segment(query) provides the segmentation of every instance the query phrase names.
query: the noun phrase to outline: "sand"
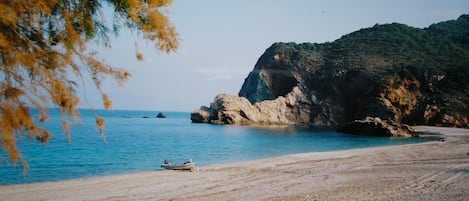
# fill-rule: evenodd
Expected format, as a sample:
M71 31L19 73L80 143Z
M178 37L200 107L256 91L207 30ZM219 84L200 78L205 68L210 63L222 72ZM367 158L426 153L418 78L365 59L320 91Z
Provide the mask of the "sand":
M163 200L326 200L469 200L469 130L463 129L426 127L416 127L417 130L430 132L446 140L415 144L328 152L296 154L259 160L200 167L200 170L192 172L182 171L159 171L52 182L5 186L0 186L0 200Z

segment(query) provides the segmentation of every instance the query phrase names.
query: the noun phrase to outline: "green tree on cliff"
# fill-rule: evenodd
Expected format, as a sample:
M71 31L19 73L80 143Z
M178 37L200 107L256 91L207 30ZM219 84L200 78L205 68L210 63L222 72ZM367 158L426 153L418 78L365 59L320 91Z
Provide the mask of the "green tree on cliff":
M91 41L97 41L106 48L110 48L109 39L109 34L117 33L120 28L125 28L139 33L144 38L154 42L157 49L166 52L176 51L179 40L174 26L167 17L167 7L173 2L169 0L26 0L20 1L0 0L0 145L2 149L14 163L20 162L27 167L17 147L17 139L25 137L47 142L51 135L49 131L39 126L35 120L44 121L48 119L48 107L58 107L62 117L62 127L70 138L70 121L79 119L77 107L80 101L76 93L77 83L82 83L88 76L102 96L104 108L109 109L113 103L101 88L101 84L104 79L109 77L121 84L129 78L130 74L124 70L107 65L97 58L97 53L87 48L87 43ZM110 23L106 21L103 11L105 8L113 11L113 18ZM96 123L101 132L104 125L104 120L96 115ZM39 112L37 116L32 115L30 108L37 108ZM137 59L142 60L143 56L136 51Z

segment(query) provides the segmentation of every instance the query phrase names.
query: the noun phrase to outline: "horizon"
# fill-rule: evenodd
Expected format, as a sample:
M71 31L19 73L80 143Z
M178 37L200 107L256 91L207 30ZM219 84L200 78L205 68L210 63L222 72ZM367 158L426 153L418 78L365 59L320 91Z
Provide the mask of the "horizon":
M161 111L174 112L189 112L211 103L216 95L223 93L237 95L245 79L265 50L275 42L316 43L332 42L347 34L378 24L399 23L418 28L425 28L432 24L455 19L464 14L469 13L469 4L462 0L457 0L448 2L419 0L410 2L400 0L391 2L383 1L343 1L297 1L293 2L271 1L247 1L225 2L211 1L197 2L175 1L169 9L170 20L174 23L181 39L180 48L174 53L168 54L156 51L153 45L126 30L122 30L118 36L111 38L112 49L99 49L99 56L108 64L128 70L132 75L127 83L121 87L107 79L103 87L113 102L113 110ZM101 97L88 83L79 93L81 100L80 109L103 109ZM144 56L144 61L139 62L135 57L135 40L138 44L138 49Z

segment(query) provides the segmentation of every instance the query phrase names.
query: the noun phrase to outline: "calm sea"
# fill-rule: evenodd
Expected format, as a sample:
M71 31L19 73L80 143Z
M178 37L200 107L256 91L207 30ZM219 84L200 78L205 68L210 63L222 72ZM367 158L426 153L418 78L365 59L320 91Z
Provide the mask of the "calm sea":
M291 127L284 128L268 127L264 128L244 126L197 124L190 123L190 113L180 112L162 112L168 117L163 119L154 118L158 112L152 111L123 111L119 110L109 111L97 110L99 114L106 119L106 142L101 136L95 126L95 119L93 113L89 110L81 110L82 119L80 123L72 127L72 142L69 141L61 129L60 117L56 111L52 111L51 120L44 125L54 134L52 138L47 144L42 144L34 140L22 139L18 143L24 159L28 162L29 166L27 173L23 175L23 168L19 165L14 165L7 161L4 153L0 151L0 184L4 185L59 180L146 171L161 170L159 166L165 158L173 162L183 162L191 158L199 165L205 165L250 160L303 152L318 152L422 142L426 139L387 138L383 137L362 137L338 133L331 130Z

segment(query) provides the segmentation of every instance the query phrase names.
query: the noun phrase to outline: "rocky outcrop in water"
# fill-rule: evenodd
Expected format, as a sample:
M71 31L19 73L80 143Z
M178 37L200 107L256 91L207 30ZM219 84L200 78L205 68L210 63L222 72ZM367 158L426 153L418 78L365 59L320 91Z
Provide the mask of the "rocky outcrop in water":
M413 129L409 126L404 124L400 124L390 120L382 120L378 117L374 118L368 117L362 120L357 120L350 122L343 126L338 129L338 132L340 132L358 135L376 136L395 137L417 137L419 134Z
M227 124L239 124L288 125L308 125L310 121L309 116L310 109L308 105L312 105L297 86L284 97L279 97L273 100L267 100L252 104L248 99L238 96L223 94L218 95L211 104L210 107L202 107L191 114L191 118L193 122L202 123Z
M156 118L167 118L163 113L159 112L156 116Z
M344 36L334 42L321 44L313 43L276 43L269 47L259 59L254 68L245 81L238 96L219 95L209 107L203 107L193 112L191 118L193 122L224 124L293 124L317 126L341 126L356 120L364 120L368 117L377 118L390 125L410 124L463 127L469 127L469 15L464 15L455 20L435 24L422 30L397 23L373 26Z

